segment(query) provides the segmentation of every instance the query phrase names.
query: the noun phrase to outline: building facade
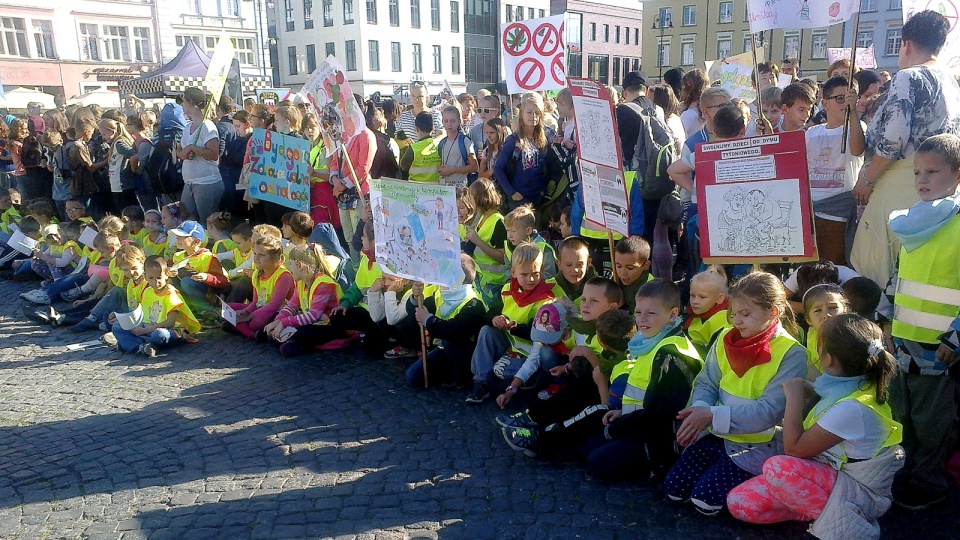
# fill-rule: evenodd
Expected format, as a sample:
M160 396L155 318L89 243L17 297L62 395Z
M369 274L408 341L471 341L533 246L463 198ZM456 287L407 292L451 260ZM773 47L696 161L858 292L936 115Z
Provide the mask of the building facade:
M878 70L887 70L892 73L898 69L898 55L901 44L901 30L903 23L901 0L861 0L861 11L857 36L857 47L866 47L873 43ZM853 21L848 21L844 26L843 47L852 47Z
M551 0L551 11L554 15L566 13L565 30L565 42L567 46L567 75L571 77L586 77L608 85L621 85L624 75L630 71L639 70L642 64L642 42L644 34L642 5L638 3L636 8L621 7L581 0Z
M465 0L464 43L466 54L465 70L468 90L475 93L479 88L490 87L504 80L502 48L500 41L500 28L502 24L517 21L544 17L550 14L550 0L512 0L508 1L490 0Z

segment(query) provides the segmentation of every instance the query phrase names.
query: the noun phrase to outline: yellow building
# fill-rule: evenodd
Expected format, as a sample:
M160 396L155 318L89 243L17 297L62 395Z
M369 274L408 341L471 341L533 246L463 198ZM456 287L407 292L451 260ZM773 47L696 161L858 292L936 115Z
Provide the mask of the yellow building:
M746 0L648 0L643 3L645 26L642 36L643 69L649 76L655 76L673 67L681 67L685 70L705 68L705 60L713 60L750 51L750 35L746 9ZM819 81L825 80L827 65L827 48L850 47L850 39L843 37L844 25L835 25L828 28L802 30L775 30L756 35L757 45L765 48L766 58L758 58L780 64L784 58L799 57L803 75L816 75Z

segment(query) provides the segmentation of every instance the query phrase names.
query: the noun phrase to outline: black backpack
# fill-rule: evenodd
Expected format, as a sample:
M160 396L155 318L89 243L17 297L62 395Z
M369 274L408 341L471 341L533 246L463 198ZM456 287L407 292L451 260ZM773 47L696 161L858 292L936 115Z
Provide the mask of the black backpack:
M57 151L55 158L56 165L59 170L61 177L65 180L73 179L74 171L70 169L69 158L69 150L72 144L73 146L77 142L71 141L60 146Z
M673 191L676 186L667 173L667 169L679 156L674 144L674 140L668 127L656 114L656 110L651 101L645 100L651 106L643 107L636 103L625 104L638 113L640 127L630 169L636 171L641 190L642 198L648 200L659 200Z
M158 195L179 193L183 186L183 179L181 171L181 165L176 156L176 148L182 134L182 130L176 129L168 129L159 131L150 156L147 161L145 170L154 191Z
M384 178L399 178L400 171L396 157L391 150L389 146L389 138L381 132L375 131L377 146L370 170L370 176L375 179Z
M37 136L29 135L24 140L22 144L21 155L21 162L24 167L39 167L44 156L43 148Z

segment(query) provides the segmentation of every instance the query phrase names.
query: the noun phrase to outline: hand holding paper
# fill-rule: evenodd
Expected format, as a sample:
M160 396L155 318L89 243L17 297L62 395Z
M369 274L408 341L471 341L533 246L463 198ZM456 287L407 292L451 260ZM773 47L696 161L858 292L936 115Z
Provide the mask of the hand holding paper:
M235 326L237 325L237 312L224 301L221 298L221 315L224 320L231 324Z

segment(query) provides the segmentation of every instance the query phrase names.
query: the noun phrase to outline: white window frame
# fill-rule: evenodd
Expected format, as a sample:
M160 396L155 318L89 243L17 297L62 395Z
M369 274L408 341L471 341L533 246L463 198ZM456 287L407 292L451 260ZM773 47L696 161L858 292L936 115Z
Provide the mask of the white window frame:
M719 3L718 12L718 24L726 24L733 23L733 1L724 1Z
M682 26L696 26L696 5L684 5L682 8Z
M681 37L681 43L680 66L689 66L694 65L696 53L696 35L685 35ZM689 57L686 56L689 51Z
M152 37L150 27L133 27L134 53L134 59L138 62L152 62Z
M732 56L732 46L733 32L722 32L716 34L717 44L716 52L717 54L717 59L720 59ZM723 54L721 47L721 43L727 43L726 54Z
M105 51L104 60L118 62L116 61L130 62L130 55L129 28L121 25L112 25L106 24L102 26L102 31Z
M827 58L828 34L826 31L814 31L811 35L811 43L810 60L822 60ZM820 53L818 55L817 46L818 39L822 40L822 45Z

